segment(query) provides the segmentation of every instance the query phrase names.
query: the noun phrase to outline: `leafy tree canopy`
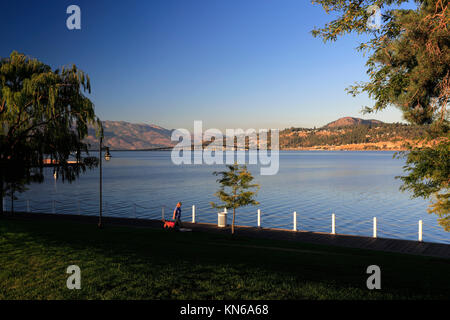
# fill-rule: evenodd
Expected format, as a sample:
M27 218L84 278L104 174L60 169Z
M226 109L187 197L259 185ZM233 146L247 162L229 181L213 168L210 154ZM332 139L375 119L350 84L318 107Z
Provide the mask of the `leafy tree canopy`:
M9 57L0 59L0 193L2 200L5 193L5 184L21 182L42 181L43 175L44 159L48 158L54 161L56 170L59 176L70 181L76 178L81 171L96 165L96 159L89 157L82 158L81 153L87 150L87 145L81 141L87 135L89 123L98 123L99 133L101 129L101 123L95 115L93 103L85 96L84 92L90 92L90 82L88 76L75 66L55 70L41 62L14 51ZM68 162L71 157L76 160L73 164Z
M448 230L450 229L449 214L449 174L450 161L448 155L450 144L448 109L450 90L450 34L448 28L450 16L447 0L414 0L415 8L409 8L405 5L411 2L406 0L312 0L313 3L321 5L326 12L334 12L338 17L321 28L315 28L312 32L314 36L323 38L324 41L334 41L340 36L350 33L369 34L369 40L356 48L369 54L366 66L370 81L358 83L348 88L348 92L354 95L364 92L375 101L372 107L365 106L363 112L379 111L391 106L399 108L408 122L420 125L428 124L427 137L439 140L431 147L421 148L411 147L409 152L399 154L406 157L405 171L410 175L401 178L404 182L402 190L411 190L415 197L433 198L434 202L428 211L441 215L440 223ZM379 28L373 29L367 23L369 17L374 13L371 9L374 4L381 10L381 23Z

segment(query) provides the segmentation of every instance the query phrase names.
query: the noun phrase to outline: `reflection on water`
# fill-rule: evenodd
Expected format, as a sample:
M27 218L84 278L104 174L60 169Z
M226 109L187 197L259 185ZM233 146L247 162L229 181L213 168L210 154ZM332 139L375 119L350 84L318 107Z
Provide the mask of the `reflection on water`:
M262 211L261 223L263 227L273 227L292 228L294 210L298 215L297 227L301 230L331 232L331 214L336 213L336 232L372 236L372 220L375 215L378 220L378 236L417 240L418 220L424 221L424 241L445 242L450 244L450 235L442 230L436 222L436 216L427 214L426 210L428 202L422 199L410 199L410 195L399 191L400 181L394 177L402 174L403 161L392 158L393 152L299 151L282 151L280 155L280 169L278 174L273 176L261 176L256 165L248 166L261 188L257 198L260 206L239 209L237 213L237 225L257 225L257 208ZM166 213L171 212L178 201L183 203L183 220L191 220L191 206L196 205L196 221L201 222L217 222L217 213L208 203L216 200L212 194L219 188L211 172L223 169L222 165L211 166L203 165L172 165L169 152L113 152L111 161L103 163L103 194L105 215L146 218L161 218L163 205ZM31 186L29 191L20 195L15 210L27 210L27 203L31 211L73 213L92 215L98 214L98 170L89 171L71 184L53 180L52 171L48 169L45 183Z

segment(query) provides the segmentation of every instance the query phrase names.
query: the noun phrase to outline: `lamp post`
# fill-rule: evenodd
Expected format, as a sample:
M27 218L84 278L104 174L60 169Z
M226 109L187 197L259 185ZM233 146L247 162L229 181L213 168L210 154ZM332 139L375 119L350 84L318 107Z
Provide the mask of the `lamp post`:
M109 147L104 148L102 144L103 140L103 136L100 136L99 153L99 166L100 170L99 179L99 191L100 197L99 202L99 217L98 226L99 228L103 228L102 215L102 150L105 149L106 151L105 156L105 160L108 161L110 160L111 156L109 152Z

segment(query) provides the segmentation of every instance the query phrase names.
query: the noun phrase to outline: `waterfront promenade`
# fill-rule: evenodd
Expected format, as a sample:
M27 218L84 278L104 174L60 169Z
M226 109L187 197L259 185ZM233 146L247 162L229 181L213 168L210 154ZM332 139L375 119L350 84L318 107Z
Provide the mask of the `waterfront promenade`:
M242 237L261 238L277 240L284 240L316 244L334 246L399 253L417 255L429 256L450 259L450 245L444 244L395 239L366 237L362 236L322 233L318 232L296 231L284 229L278 229L262 228L242 226L235 226L236 237ZM8 219L31 220L35 219L46 220L76 221L86 223L96 224L98 217L94 216L85 216L65 214L23 213L16 213L5 218ZM158 228L162 228L162 223L160 220L102 217L105 226L111 225L135 227ZM223 228L218 228L216 224L183 222L183 226L192 230L192 232L203 232L229 234L230 232L229 227Z

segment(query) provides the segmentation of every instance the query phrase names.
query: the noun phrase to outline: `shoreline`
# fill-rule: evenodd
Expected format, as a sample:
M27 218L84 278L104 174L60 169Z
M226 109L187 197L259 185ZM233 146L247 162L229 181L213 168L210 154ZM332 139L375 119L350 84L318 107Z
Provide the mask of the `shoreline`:
M380 149L372 148L374 149L369 148L365 149L351 148L324 148L326 147L308 148L299 147L297 148L280 148L279 151L387 151L398 152L405 151L409 150L405 148L387 149ZM125 152L134 151L138 152L155 151L159 152L164 151L171 151L174 149L172 148L161 149L110 149L110 151L117 152ZM88 152L98 152L98 149L92 149ZM243 151L242 149L238 151ZM207 149L202 149L205 150ZM249 150L244 150L247 151Z
M373 251L433 257L446 259L450 259L450 245L442 243L428 242L410 240L363 236L358 235L336 234L298 230L254 227L250 226L241 226L235 225L236 236L272 240L305 243L335 247L359 249ZM34 213L18 212L12 213L8 212L1 218L11 220L24 220L28 221L32 220L47 221L67 221L91 224L95 225L98 220L98 216L68 214L48 213ZM114 217L102 216L103 225L142 228L163 229L163 225L162 220ZM183 226L188 228L195 232L222 234L229 234L231 229L230 224L223 228L218 227L215 223L193 223L184 221Z

